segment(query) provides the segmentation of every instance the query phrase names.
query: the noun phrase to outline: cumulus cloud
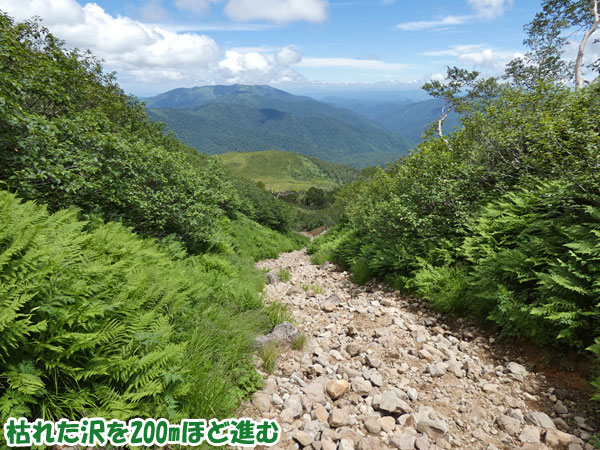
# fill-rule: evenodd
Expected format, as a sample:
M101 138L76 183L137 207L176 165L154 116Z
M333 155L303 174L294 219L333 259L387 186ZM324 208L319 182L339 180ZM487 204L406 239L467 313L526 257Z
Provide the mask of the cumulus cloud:
M306 21L316 23L320 23L325 21L327 17L327 8L328 4L327 0L230 0L225 8L225 13L234 20L243 22L245 21L260 20L271 21L279 24L297 21Z
M152 26L121 16L115 17L107 13L96 3L88 3L83 6L73 0L0 0L0 8L18 20L24 20L36 15L42 16L44 25L55 35L66 41L68 46L91 50L97 56L103 59L107 69L117 71L120 80L126 84L164 84L193 85L226 82L265 83L283 82L301 77L290 66L300 61L302 56L290 46L269 53L225 51L213 38L204 34L171 31L159 26Z
M220 73L221 77L228 83L253 84L263 84L293 82L298 82L303 80L302 76L292 69L287 64L283 65L279 64L277 55L268 55L257 53L241 53L234 51L227 51L224 59L219 63Z
M486 67L491 69L500 70L511 60L519 57L523 57L523 54L519 52L496 50L479 44L473 45L459 45L453 46L447 49L435 51L431 51L423 53L426 56L450 56L455 57L458 62L465 63L469 63L477 66Z
M295 64L299 63L302 59L302 55L291 46L286 46L281 49L275 56L275 60L282 65L288 65Z
M513 0L469 0L469 3L476 13L477 17L488 19L492 19L497 17L501 17L509 7L513 5Z

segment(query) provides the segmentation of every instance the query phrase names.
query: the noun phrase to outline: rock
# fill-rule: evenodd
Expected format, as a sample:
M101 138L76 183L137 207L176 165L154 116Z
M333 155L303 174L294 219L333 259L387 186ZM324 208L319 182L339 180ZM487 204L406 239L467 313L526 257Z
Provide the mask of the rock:
M342 302L338 295L334 294L333 294L327 298L326 301L328 301L336 305L340 304Z
M540 442L540 431L537 427L530 425L526 425L523 429L519 436L520 442L525 443L536 443Z
M433 377L440 377L442 376L446 373L448 365L444 363L439 362L441 363L433 364L428 364L427 367L427 372Z
M295 418L302 416L303 409L301 401L299 396L293 395L287 399L284 403L284 407L292 413L292 417Z
M342 427L346 426L350 424L350 418L348 414L343 410L338 408L334 408L329 416L329 420L328 422L331 427L336 428Z
M560 400L556 402L554 406L554 411L558 414L566 414L568 413L568 409Z
M383 386L383 379L379 373L376 372L371 375L370 380L373 385L379 387Z
M269 412L271 409L271 402L270 397L266 394L260 392L256 392L252 397L252 403L263 413Z
M527 369L523 366L515 362L509 362L507 365L507 373L520 376L526 376L527 374Z
M313 436L309 433L304 431L297 431L293 433L293 439L297 441L302 447L306 447L312 444L313 440L314 440Z
M348 439L344 439L340 440L338 445L337 450L354 450L355 446L353 441Z
M358 447L358 450L380 450L381 448L381 444L379 439L375 437L369 436L360 440Z
M514 436L519 432L521 427L520 423L517 419L510 417L506 415L502 415L497 418L496 422L499 428L509 434Z
M373 406L377 409L388 412L392 413L396 412L397 405L398 403L398 399L393 391L389 390L383 393L380 398L379 403L374 402Z
M415 448L419 450L429 450L431 447L430 441L428 437L428 436L423 434L418 437L417 438L415 442Z
M552 429L557 429L554 423L547 414L539 411L535 411L527 413L524 417L526 422L533 424L539 428Z
M561 431L550 429L546 429L543 435L543 440L547 446L553 449L568 449L569 446L574 444L577 445L583 445L584 443L582 440L573 435Z
M369 367L374 368L378 368L382 365L382 361L380 359L373 355L367 355L365 359L366 362Z
M320 441L321 443L321 450L336 450L336 446L333 440L329 438L325 438Z
M287 291L287 295L290 296L298 294L303 294L304 292L304 291L301 287L297 286L293 286Z
M295 381L297 384L303 388L305 388L309 385L296 373L295 373L290 376L290 379Z
M352 391L364 396L369 394L372 390L372 386L370 382L359 376L352 379L351 385Z
M327 392L334 401L349 391L350 387L348 381L344 380L333 380L328 383L326 388Z
M304 390L309 400L314 403L325 403L326 399L324 389L320 382L311 382Z
M395 433L390 440L390 444L395 448L399 450L414 450L415 446L417 435L416 437L416 432L412 431L406 431L401 434Z
M313 405L313 408L311 413L311 417L316 420L317 420L322 423L327 423L329 415L329 414L323 405L319 403Z
M270 342L279 342L291 344L298 338L298 330L289 322L285 321L280 324L276 325L270 333L265 336L259 336L255 338L254 342L256 346L261 347L265 345Z
M498 385L491 383L487 383L482 386L482 390L487 393L493 393L497 392L498 388Z
M357 344L353 343L351 343L347 345L345 349L348 354L352 357L357 356L360 352L360 348Z
M281 277L273 273L269 272L266 275L267 280L267 284L272 284L277 283L282 281Z
M567 432L569 429L569 427L567 423L561 418L555 418L553 419L552 419L554 423L559 430Z
M381 432L382 428L379 417L371 416L364 421L364 426L366 430L370 433L374 434L378 434Z
M389 416L386 416L382 417L378 420L381 426L382 430L389 433L395 429L395 421L394 417Z
M448 426L444 421L440 420L423 419L417 422L417 431L426 434L430 438L434 440L444 435L448 432Z
M328 312L332 312L336 309L336 305L334 303L327 301L326 301L322 303L321 308L323 311Z

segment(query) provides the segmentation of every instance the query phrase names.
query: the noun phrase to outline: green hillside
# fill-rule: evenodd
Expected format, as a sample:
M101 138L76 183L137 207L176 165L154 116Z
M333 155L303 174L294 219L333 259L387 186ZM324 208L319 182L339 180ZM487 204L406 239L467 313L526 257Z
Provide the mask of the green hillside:
M304 191L312 187L328 190L332 190L356 179L359 171L351 167L326 162L314 157L306 156L291 152L273 150L258 152L232 152L219 155L219 159L234 173L257 182L262 182L267 189L278 191Z
M297 96L266 86L210 86L186 89L177 89L145 100L149 115L158 122L163 122L185 142L192 147L204 153L215 154L233 151L261 151L274 148L314 156L326 161L347 164L357 167L373 165L382 165L407 153L411 146L402 136L352 111L330 105L307 97Z

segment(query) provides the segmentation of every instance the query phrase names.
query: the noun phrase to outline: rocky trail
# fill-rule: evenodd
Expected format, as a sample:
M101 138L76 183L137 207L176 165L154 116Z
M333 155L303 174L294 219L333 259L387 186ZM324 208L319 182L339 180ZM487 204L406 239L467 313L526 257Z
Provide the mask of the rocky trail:
M240 410L238 416L276 419L283 428L282 438L275 449L347 450L409 449L593 449L596 416L585 410L576 393L554 385L542 372L531 372L532 365L482 332L465 323L452 323L421 306L418 300L403 297L375 283L365 286L354 285L347 274L328 262L319 267L311 264L305 250L280 255L278 259L259 262L258 268L269 269L266 302L279 301L288 304L297 328L284 323L262 340L279 339L295 340L297 331L306 335L306 344L299 350L284 346L273 374L268 375L263 390L254 394L251 401ZM281 270L288 270L292 278L286 283L273 276Z

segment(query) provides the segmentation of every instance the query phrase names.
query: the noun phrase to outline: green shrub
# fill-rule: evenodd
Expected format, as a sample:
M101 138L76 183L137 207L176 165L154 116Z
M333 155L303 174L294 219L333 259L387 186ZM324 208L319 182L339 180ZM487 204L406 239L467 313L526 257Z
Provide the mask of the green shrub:
M93 415L126 419L135 416L171 417L227 415L236 407L241 393L249 391L252 379L251 346L253 336L270 331L271 321L258 294L264 285L264 276L254 268L250 259L234 255L207 254L190 257L180 243L140 238L119 224L80 221L75 210L62 210L50 215L41 207L29 202L21 204L12 194L0 190L0 419L13 416L57 418Z

